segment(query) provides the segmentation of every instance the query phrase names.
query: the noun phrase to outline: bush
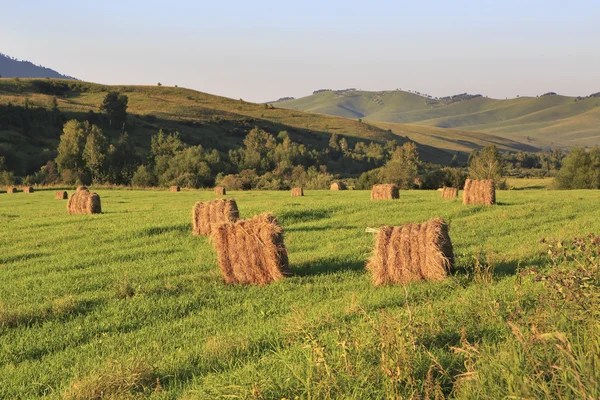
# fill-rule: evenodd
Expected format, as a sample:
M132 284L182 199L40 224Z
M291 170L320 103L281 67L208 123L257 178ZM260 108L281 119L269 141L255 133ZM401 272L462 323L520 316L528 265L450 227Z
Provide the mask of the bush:
M140 165L135 172L132 178L132 185L142 187L149 187L156 186L157 181L156 178L149 167L142 165Z

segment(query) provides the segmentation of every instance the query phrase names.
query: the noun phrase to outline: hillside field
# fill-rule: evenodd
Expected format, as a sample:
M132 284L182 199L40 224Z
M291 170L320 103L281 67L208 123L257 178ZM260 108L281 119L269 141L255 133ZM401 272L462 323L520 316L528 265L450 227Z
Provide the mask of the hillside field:
M450 128L461 131L484 132L493 136L518 141L537 148L550 148L597 145L600 137L600 93L582 93L580 97L571 97L558 94L548 94L535 97L520 97L509 99L496 99L480 96L459 95L456 99L436 99L400 90L375 92L356 90L343 90L341 91L326 91L297 99L274 103L280 107L352 118L361 118L366 121L391 124L393 132L402 128L393 129L393 124L411 124L426 127ZM453 140L453 133L449 131L447 136L442 134L442 138L461 144L460 140ZM420 140L418 131L413 140ZM435 131L431 132L426 133L435 136ZM597 92L598 88L589 89Z
M99 108L108 91L118 91L128 96L128 115L126 129L133 144L142 155L148 152L151 137L161 129L167 132L179 132L184 143L216 149L224 153L231 149L240 147L247 133L256 126L275 135L286 130L292 139L318 149L327 147L331 134L344 135L352 147L358 141L384 143L392 139L401 144L411 140L416 141L421 160L448 165L458 150L460 162L466 162L469 151L493 144L506 151L533 150L538 149L520 142L487 134L471 135L466 141L463 133L419 126L419 137L411 137L414 127L395 124L391 127L381 127L347 118L299 111L259 104L217 96L185 88L160 86L111 86L78 81L51 79L14 79L0 78L0 153L18 165L17 175L33 174L49 160L55 158L63 123L68 119L86 120L99 125L107 137L114 142L119 138L120 128L111 127ZM51 102L55 96L61 116L57 121L49 122ZM28 111L24 109L27 100Z
M0 194L0 398L141 398L170 399L259 398L316 399L339 398L543 398L560 394L565 398L598 397L600 340L594 315L581 321L551 302L547 281L537 277L555 271L541 238L562 240L600 231L600 191L583 190L563 191L529 190L498 191L496 207L463 206L459 199L442 200L438 191L402 191L400 200L372 202L367 191L307 191L305 197L291 198L288 192L233 192L226 196L237 200L242 218L272 211L283 226L293 276L269 286L227 286L221 279L212 245L207 238L191 236L191 210L195 202L216 197L208 191L99 190L104 214L71 216L66 213L66 201L54 200L54 190L39 190L34 193ZM457 261L457 269L446 281L374 288L364 267L375 241L365 228L425 221L434 216L447 219Z

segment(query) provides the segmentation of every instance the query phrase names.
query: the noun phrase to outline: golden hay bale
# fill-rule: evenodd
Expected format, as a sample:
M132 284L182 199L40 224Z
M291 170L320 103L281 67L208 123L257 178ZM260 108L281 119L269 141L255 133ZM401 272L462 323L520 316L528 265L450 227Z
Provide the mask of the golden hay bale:
M346 185L342 182L335 182L331 184L330 189L330 190L335 191L342 190L346 190Z
M217 186L214 188L214 192L216 196L217 195L221 196L226 195L226 188L221 186Z
M170 189L171 192L178 192L180 191L180 187L178 186L171 186Z
M97 193L86 191L88 190L81 190L71 195L67 204L67 209L70 214L93 214L102 212L101 207L100 197Z
M235 223L222 224L213 227L212 238L218 257L220 270L226 283L237 284L255 284L262 285L283 279L289 272L288 257L283 238L283 229L272 214L266 213L254 217L250 219L240 220Z
M212 201L204 202L198 202L194 205L192 213L193 231L193 236L201 235L205 236L211 234L213 225L217 224L230 223L236 222L239 218L239 212L236 201L234 200L217 199Z
M377 185L373 185L371 193L371 200L380 200L399 199L399 189L397 185L393 184L379 184Z
M443 280L454 266L454 259L452 243L448 234L448 226L442 218L436 218L422 224L409 224L402 226L385 226L378 229L375 248L372 256L367 265L367 269L371 272L373 281L376 286L397 283L403 284L419 280Z
M23 193L34 193L34 188L30 186L26 187L25 187L23 191L25 192Z
M82 191L88 191L88 188L85 186L78 186L76 189L77 192Z
M291 196L293 197L297 197L304 196L303 188L301 187L293 187L291 191Z
M8 188L7 189L7 193L17 193L18 191L19 190L15 187L10 187Z
M463 198L463 204L467 205L470 204L475 204L492 205L496 203L495 188L495 184L493 180L475 180L467 179L465 183Z
M447 187L443 187L441 197L444 198L457 198L458 196L458 190L457 188Z
M65 191L59 191L55 193L55 199L63 200L68 199L68 193Z

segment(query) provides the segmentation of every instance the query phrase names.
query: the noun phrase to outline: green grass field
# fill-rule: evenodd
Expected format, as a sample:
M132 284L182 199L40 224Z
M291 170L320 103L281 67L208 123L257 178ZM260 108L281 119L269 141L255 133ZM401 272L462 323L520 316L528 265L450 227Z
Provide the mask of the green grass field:
M498 191L496 207L463 206L459 200L442 200L438 191L403 191L399 201L370 202L368 191L307 191L304 198L291 198L288 192L233 192L228 197L237 199L242 217L273 211L283 227L293 275L286 280L264 287L227 286L222 282L209 239L191 236L191 208L196 201L215 198L209 191L155 191L99 190L104 214L71 216L66 213L66 201L54 200L54 191L0 195L0 398L129 398L148 397L160 399L265 398L442 398L525 398L598 396L600 342L597 320L576 321L572 315L546 302L547 287L526 269L535 266L541 271L551 271L546 247L539 238L562 239L600 231L600 191ZM364 267L375 240L364 228L424 221L439 216L449 221L458 270L444 282L374 288ZM535 336L560 331L573 351L562 356L549 336Z

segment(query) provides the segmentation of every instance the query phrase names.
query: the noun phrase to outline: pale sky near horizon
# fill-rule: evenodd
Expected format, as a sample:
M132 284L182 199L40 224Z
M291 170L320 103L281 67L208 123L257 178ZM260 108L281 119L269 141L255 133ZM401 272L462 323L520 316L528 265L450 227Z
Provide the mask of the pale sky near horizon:
M0 52L45 66L82 80L108 84L153 84L177 85L237 99L264 102L287 96L302 97L322 88L341 89L353 87L365 90L414 90L437 97L466 92L500 98L542 94L551 91L566 95L583 96L600 91L600 1L513 0L495 1L353 1L211 1L108 1L42 0L14 1L2 0L0 6Z

